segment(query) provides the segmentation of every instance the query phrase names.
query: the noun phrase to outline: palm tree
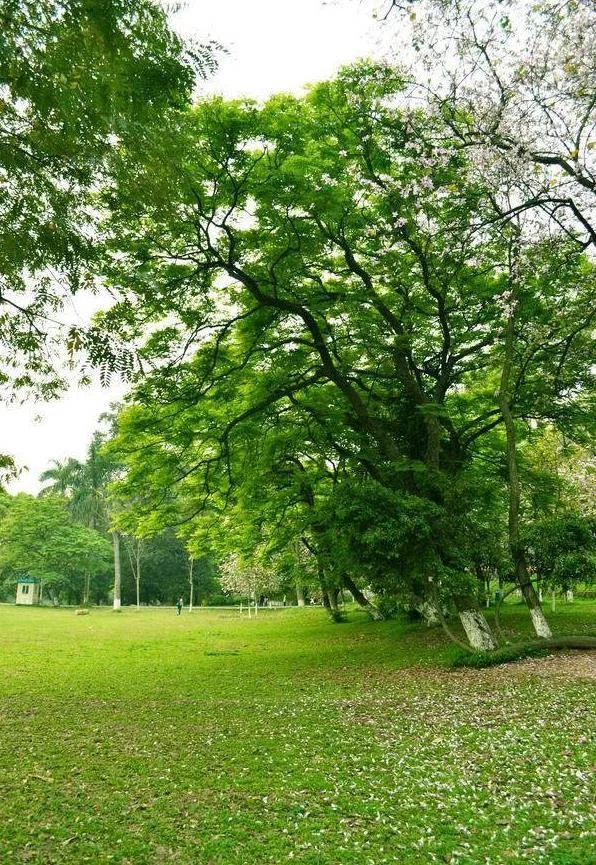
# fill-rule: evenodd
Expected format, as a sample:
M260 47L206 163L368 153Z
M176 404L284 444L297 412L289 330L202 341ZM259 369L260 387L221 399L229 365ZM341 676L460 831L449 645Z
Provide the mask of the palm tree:
M52 466L43 472L40 476L40 481L45 482L49 481L51 482L40 491L40 496L53 495L64 495L71 500L75 493L80 487L84 470L84 465L74 458L69 458L62 462L58 460L52 460Z
M53 465L40 476L41 481L53 481L41 494L53 493L66 495L73 518L89 527L101 532L110 532L114 553L114 609L119 611L121 604L121 584L120 539L119 533L110 529L110 509L107 488L116 467L110 457L106 455L102 448L104 440L100 432L96 431L93 435L84 464L72 458L63 461L53 460Z

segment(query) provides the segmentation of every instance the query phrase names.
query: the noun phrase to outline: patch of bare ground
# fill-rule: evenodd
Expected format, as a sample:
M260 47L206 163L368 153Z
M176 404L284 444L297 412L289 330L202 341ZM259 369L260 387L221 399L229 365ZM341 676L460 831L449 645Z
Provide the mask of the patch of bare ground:
M461 677L465 680L485 681L489 682L514 677L537 676L544 679L585 680L596 681L596 651L581 651L556 652L544 657L531 657L482 669L464 668L453 670L442 671L445 675Z
M533 674L546 677L573 679L583 679L596 680L596 651L571 651L555 653L543 658L526 658L508 666L512 671Z
M532 657L481 669L470 668L448 669L430 666L420 667L416 666L406 667L395 670L364 669L361 686L364 693L370 693L385 685L400 685L412 688L424 681L426 687L434 685L439 688L446 686L448 681L455 679L481 687L485 685L489 687L496 683L510 681L514 678L538 677L547 680L585 681L596 682L596 651L571 651L555 652L545 657Z

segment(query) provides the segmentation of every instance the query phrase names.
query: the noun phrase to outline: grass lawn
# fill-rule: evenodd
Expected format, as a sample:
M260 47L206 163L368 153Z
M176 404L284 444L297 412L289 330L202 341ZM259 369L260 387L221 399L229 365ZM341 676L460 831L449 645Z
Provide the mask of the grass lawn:
M93 610L89 616L75 616L74 610L0 606L0 863L83 863L229 865L296 862L306 865L425 865L429 863L594 865L595 856L595 654L572 653L484 670L446 669L456 650L446 645L441 632L400 621L373 623L354 610L345 624L331 625L320 608L269 610L250 620L230 610L200 610L177 617L172 609ZM561 606L550 619L558 632L596 633L596 603L578 602ZM527 629L525 609L510 604L503 614L504 625L514 631Z

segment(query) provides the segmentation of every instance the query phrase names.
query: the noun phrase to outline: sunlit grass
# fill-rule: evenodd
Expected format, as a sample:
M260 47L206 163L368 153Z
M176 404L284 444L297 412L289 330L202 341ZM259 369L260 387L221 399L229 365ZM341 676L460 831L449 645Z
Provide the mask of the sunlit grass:
M488 670L449 671L446 666L456 650L446 645L441 632L400 621L373 623L354 610L345 624L332 625L320 609L269 610L250 620L233 611L200 610L178 617L169 609L125 609L120 616L105 608L77 618L72 610L0 607L0 863L217 863L237 865L294 861L310 865L454 862L469 864L517 862L592 865L594 827L594 680L557 671L550 660ZM593 632L596 604L563 605L553 620L559 631ZM502 618L512 634L526 630L526 611L511 605Z

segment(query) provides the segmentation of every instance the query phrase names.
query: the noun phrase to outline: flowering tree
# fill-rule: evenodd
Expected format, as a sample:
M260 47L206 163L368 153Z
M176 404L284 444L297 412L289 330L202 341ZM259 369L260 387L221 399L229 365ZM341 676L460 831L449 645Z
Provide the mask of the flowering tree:
M247 599L248 603L248 614L251 615L251 603L254 603L255 615L257 610L257 602L260 593L271 589L275 583L275 578L262 567L257 564L249 563L237 554L232 554L221 564L219 578L221 586L225 592L238 595Z
M384 18L391 54L398 37L401 44L395 54L413 61L407 73L412 90L422 94L449 125L456 141L472 158L483 181L493 189L495 209L506 219L522 212L533 214L528 226L534 234L552 223L584 244L596 243L595 201L596 185L596 8L591 0L416 0L411 3L393 1L373 4Z

